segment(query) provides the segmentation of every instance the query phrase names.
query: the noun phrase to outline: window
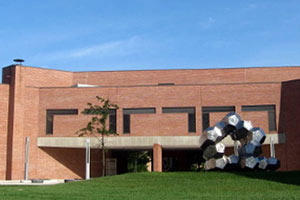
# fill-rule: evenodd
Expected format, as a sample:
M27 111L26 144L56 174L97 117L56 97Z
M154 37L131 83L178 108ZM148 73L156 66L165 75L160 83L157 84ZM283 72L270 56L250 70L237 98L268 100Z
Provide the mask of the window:
M235 106L209 106L205 107L202 107L202 129L203 131L209 127L210 126L209 113L216 112L235 112Z
M53 133L53 123L54 115L77 115L78 113L78 109L47 109L46 112L46 134L48 134L52 135Z
M123 133L126 134L130 133L130 115L133 114L154 114L156 113L156 109L154 108L124 108L123 111Z
M117 118L116 111L117 113L116 109L111 109L109 115L109 130L116 133L117 129Z
M192 133L196 132L196 120L195 111L195 107L163 107L162 109L162 113L187 113L188 115L188 132Z
M123 133L130 133L130 115L128 114L123 114Z
M109 130L115 132L117 131L117 110L115 109L110 109L109 116ZM85 114L91 115L95 115L98 113L94 110L86 109L84 110Z
M269 131L275 131L277 130L276 125L276 115L275 110L276 112L275 105L243 105L242 108L242 112L257 111L267 111L268 113L268 119Z
M188 113L188 132L193 133L197 132L196 131L196 118L195 113Z

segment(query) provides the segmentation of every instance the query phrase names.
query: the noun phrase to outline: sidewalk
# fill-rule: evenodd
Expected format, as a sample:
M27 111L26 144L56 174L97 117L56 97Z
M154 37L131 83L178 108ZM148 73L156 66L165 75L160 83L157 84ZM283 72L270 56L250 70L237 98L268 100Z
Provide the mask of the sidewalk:
M0 180L0 186L3 185L53 185L58 184L65 183L65 181L64 179L60 179L46 180L32 179L34 180Z

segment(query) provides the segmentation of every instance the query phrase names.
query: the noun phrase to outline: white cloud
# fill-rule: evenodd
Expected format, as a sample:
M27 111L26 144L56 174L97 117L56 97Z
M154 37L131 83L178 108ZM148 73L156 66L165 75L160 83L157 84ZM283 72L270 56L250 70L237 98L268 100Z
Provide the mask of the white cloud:
M120 56L124 56L132 54L136 52L138 52L142 45L143 40L139 37L138 36L134 36L127 39L123 40L112 41L95 45L92 45L80 48L74 49L64 50L52 52L45 54L39 54L34 56L32 60L36 60L36 59L52 61L64 59L74 59L86 57L103 57Z
M102 44L91 46L86 47L72 51L70 52L68 56L71 57L79 57L88 56L94 54L104 54L108 52L114 51L116 48L120 48L122 42L118 41L114 42L110 42Z
M99 56L103 56L120 55L118 56L126 55L130 54L136 51L136 49L141 41L140 37L135 36L125 40L114 41L96 45L86 47L72 51L69 53L69 57L76 58L86 56L96 55Z

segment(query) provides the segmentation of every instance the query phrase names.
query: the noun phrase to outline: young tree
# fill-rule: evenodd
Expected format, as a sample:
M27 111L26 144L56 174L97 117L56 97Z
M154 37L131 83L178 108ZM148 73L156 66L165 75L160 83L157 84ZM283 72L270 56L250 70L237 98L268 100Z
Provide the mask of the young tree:
M102 175L105 176L106 172L106 164L105 145L104 136L113 135L117 135L116 131L115 130L111 130L107 125L107 120L111 111L119 108L118 105L111 103L109 99L101 98L103 97L96 96L97 100L100 103L98 104L87 103L88 108L84 109L81 113L87 115L92 115L91 119L84 128L83 128L76 132L80 136L95 136L100 139L100 143L102 151Z

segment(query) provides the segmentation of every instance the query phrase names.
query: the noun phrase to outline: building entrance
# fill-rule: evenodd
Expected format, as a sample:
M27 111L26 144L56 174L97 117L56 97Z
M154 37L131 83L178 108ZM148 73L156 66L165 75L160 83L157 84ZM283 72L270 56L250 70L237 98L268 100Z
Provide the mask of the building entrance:
M200 150L174 150L164 149L163 152L162 164L162 168L164 172L173 171L192 171L197 170L197 169L201 162L202 161L201 154Z

